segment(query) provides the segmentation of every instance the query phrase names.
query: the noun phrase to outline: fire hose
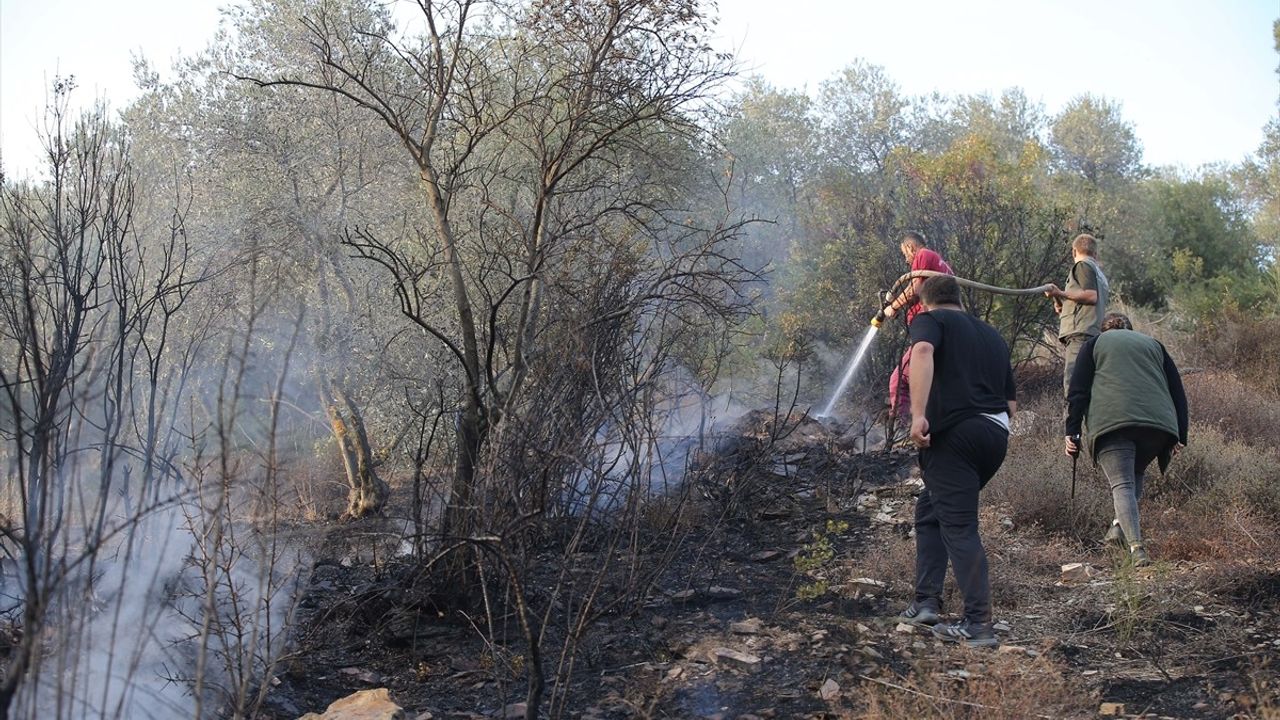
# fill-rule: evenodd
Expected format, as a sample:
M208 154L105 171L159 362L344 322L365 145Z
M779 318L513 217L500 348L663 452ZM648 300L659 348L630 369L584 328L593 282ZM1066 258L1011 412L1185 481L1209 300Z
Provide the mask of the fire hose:
M1028 288L1008 288L991 285L959 277L953 277L959 285L996 294L1013 295L1040 295L1046 293L1053 286L1049 284ZM889 291L890 296L897 296L902 290L905 284L915 279L948 275L942 272L927 270L906 272L896 280ZM872 327L879 327L886 318L883 306L871 321Z

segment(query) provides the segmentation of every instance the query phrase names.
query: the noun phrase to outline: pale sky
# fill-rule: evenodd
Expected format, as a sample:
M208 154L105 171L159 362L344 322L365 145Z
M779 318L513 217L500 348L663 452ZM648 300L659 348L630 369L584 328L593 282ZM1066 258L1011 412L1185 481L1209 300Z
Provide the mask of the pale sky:
M1280 0L897 0L719 0L721 46L737 51L744 67L779 87L815 90L858 56L883 66L906 94L998 92L1017 85L1054 114L1073 96L1087 91L1121 101L1124 117L1135 126L1147 163L1192 169L1208 162L1238 162L1260 144L1263 124L1276 115L1280 84L1270 24L1280 13ZM135 96L130 55L141 54L162 72L178 54L198 51L212 38L224 0L0 0L0 158L11 175L29 174L38 156L34 130L53 75L76 75L82 102L103 96L118 110Z

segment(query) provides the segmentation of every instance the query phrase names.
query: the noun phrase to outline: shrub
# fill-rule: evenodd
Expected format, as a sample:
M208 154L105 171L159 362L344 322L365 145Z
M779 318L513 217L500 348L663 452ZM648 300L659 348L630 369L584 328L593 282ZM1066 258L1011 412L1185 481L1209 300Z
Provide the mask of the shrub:
M1258 394L1265 394L1274 398L1280 394L1280 373L1276 372L1274 359L1280 355L1280 317L1268 317L1259 319L1237 319L1223 318L1197 333L1196 344L1203 352L1203 362L1215 368L1233 371Z
M1206 371L1183 376L1183 381L1191 411L1198 422L1215 427L1228 439L1275 446L1274 432L1280 425L1280 402L1259 390L1257 384L1244 381L1233 374L1217 371Z
M1211 517L1216 516L1235 503L1274 521L1280 521L1280 453L1226 437L1216 426L1195 421L1190 431L1189 444L1173 462L1166 477L1160 481L1149 483L1148 495L1154 500L1168 496L1175 502L1182 503Z
M1033 717L1089 717L1097 706L1096 696L1086 688L1078 674L1068 672L1044 655L1030 662L1024 657L1009 654L983 657L981 669L976 668L965 677L937 663L924 663L908 676L882 679L864 677L860 695L866 711L857 717L872 719L923 718L962 719L1021 719Z
M1026 433L1011 437L1007 456L1001 469L984 492L984 499L1006 506L1010 517L1018 526L1035 525L1049 532L1060 533L1078 539L1092 539L1104 533L1112 515L1109 489L1089 459L1082 455L1077 462L1076 493L1073 501L1071 494L1072 461L1064 455L1061 434L1061 411L1055 409L1059 401L1054 397L1019 414L1036 415Z

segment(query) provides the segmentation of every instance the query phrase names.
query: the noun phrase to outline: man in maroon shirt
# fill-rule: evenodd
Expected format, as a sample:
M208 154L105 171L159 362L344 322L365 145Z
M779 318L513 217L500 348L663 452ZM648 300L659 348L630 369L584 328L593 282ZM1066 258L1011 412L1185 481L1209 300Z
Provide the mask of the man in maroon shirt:
M932 271L953 275L953 271L937 252L928 248L925 236L917 232L907 232L902 237L900 249L912 272L917 271ZM889 386L890 412L897 416L909 414L910 402L908 382L911 350L908 346L898 366L891 375ZM906 322L908 326L923 309L918 298L918 291L926 278L918 277L912 280L898 296L887 295L885 299L888 303L883 312L886 318L892 317L897 311L906 308Z

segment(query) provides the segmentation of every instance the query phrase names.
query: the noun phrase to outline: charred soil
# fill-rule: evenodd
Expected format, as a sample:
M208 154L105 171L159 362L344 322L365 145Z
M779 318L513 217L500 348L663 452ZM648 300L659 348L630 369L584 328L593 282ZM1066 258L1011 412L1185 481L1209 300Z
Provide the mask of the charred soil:
M1168 560L1136 570L1102 547L1013 522L1011 509L989 502L982 511L982 531L990 558L1001 649L980 651L943 644L926 631L899 625L892 618L909 601L914 553L910 517L919 487L913 455L902 451L857 453L847 438L807 418L784 441L770 436L767 453L745 432L719 439L701 463L703 491L692 505L678 551L649 593L599 619L577 647L565 715L578 718L1094 717L1098 715L1191 718L1276 717L1275 668L1280 667L1279 572L1274 565L1244 564L1225 572L1214 563ZM363 688L386 687L411 718L502 718L519 711L527 688L528 657L504 597L492 597L498 627L488 626L480 609L451 607L440 599L420 565L398 555L386 521L370 520L332 528L300 603L295 648L274 679L265 718L294 718ZM1061 564L1083 562L1090 570L1081 577L1064 577ZM1151 545L1160 549L1160 525L1153 523ZM947 611L959 610L959 598L949 595ZM992 482L1017 483L1030 479L1004 476ZM534 605L557 602L532 592Z

